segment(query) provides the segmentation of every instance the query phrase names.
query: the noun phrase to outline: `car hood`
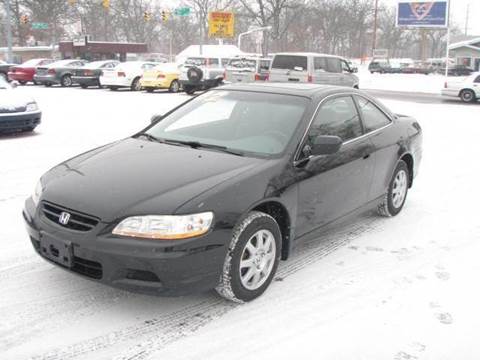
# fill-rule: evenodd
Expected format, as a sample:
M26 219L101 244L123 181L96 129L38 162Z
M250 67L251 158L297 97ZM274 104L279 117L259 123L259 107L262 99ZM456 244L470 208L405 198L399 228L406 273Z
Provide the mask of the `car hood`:
M213 151L157 143L139 139L129 138L85 153L58 165L43 176L42 181L44 188L42 199L78 211L98 217L104 222L111 222L126 216L153 214L171 214L184 203L223 182L242 173L267 160L244 157Z
M16 108L25 108L26 104L34 101L33 99L23 94L11 89L0 89L0 112L5 112L5 110Z

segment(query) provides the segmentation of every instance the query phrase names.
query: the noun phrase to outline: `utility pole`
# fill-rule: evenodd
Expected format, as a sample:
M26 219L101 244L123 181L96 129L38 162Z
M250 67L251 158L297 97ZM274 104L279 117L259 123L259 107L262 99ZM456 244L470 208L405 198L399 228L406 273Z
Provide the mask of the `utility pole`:
M10 4L10 0L6 0L5 4L6 12L6 20L7 40L7 45L8 49L7 56L7 60L8 64L13 62L12 45L12 32L11 25Z
M465 36L469 35L468 34L469 17L470 7L470 3L467 3L466 13L465 26Z
M374 56L376 47L377 37L377 24L378 6L378 0L375 0L374 15L374 27L373 31L372 50L372 59Z

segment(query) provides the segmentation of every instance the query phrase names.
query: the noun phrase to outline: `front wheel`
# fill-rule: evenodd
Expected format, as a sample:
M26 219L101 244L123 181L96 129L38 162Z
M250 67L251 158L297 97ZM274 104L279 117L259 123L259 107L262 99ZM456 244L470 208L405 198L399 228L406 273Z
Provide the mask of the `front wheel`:
M27 83L27 81L23 81L21 80L18 82L22 85L26 85Z
M404 161L400 160L397 165L389 185L387 192L378 207L378 213L383 216L390 217L397 215L402 210L407 196L409 184L409 172L408 167Z
M64 75L61 79L61 86L64 87L71 87L73 83L70 75Z
M185 92L189 95L193 95L196 89L194 86L184 86L184 88Z
M462 90L461 94L460 92L460 97L463 102L468 103L474 102L476 101L476 97L474 92L471 90Z
M216 290L222 297L235 302L248 302L258 297L264 292L271 282L278 266L281 252L281 233L278 225L274 218L264 212L252 211L233 229L233 236L224 263L222 274Z
M139 79L138 77L134 79L131 85L131 90L134 91L140 91L142 87L140 83L140 77Z

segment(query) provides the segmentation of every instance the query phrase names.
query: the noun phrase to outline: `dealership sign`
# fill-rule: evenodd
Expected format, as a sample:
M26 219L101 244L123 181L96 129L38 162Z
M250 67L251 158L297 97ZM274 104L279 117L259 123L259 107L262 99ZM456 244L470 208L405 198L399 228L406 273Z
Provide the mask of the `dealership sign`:
M397 26L402 27L407 27L444 28L448 27L448 0L429 1L399 0L397 11Z
M216 11L209 13L208 21L209 25L209 31L208 33L209 37L222 38L228 38L234 36L234 12L224 12Z

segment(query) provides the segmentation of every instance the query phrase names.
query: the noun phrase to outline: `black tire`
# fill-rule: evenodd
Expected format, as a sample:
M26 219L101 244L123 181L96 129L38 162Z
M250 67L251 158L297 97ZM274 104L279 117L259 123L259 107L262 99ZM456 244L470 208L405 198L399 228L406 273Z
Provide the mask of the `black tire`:
M168 91L172 93L176 93L179 92L180 88L180 85L178 81L177 80L173 80L170 85Z
M116 86L109 86L108 88L112 91L117 91L118 89L118 87Z
M466 89L465 89L460 92L460 98L463 102L468 103L472 103L476 101L477 100L475 94L472 90Z
M155 89L150 87L144 89L146 90L146 91L150 93L153 93Z
M135 78L132 82L131 87L131 91L140 91L141 89L140 81L140 77Z
M219 284L215 289L220 295L228 300L241 303L250 301L260 296L267 288L271 282L276 272L281 254L281 231L275 219L269 215L265 213L257 211L252 211L234 228L233 234L225 260L222 273ZM253 290L247 289L242 283L240 276L240 264L241 258L245 253L244 249L250 240L259 230L267 230L273 235L275 243L275 250L273 266L261 285L257 288Z
M44 84L46 87L51 87L52 85L52 83L48 83L48 82Z
M190 82L195 84L200 82L202 80L203 76L203 72L200 68L196 67L192 67L187 70L187 77Z
M406 200L408 193L409 184L410 178L409 170L407 164L402 160L400 160L397 165L390 181L388 189L377 209L379 214L386 217L392 217L397 215L402 210ZM393 195L395 180L401 171L405 172L407 182L404 196L400 205L394 206L394 193Z
M18 82L20 83L18 84L25 85L27 84L27 81L22 81L24 80Z
M89 87L85 84L80 84L80 87L83 89L85 89Z
M62 87L71 87L73 83L70 75L68 74L62 76L60 83Z
M184 88L185 92L189 95L193 95L195 93L196 89L194 86L184 86Z
M36 85L40 85L40 83L36 82L38 81L33 80L33 84Z

